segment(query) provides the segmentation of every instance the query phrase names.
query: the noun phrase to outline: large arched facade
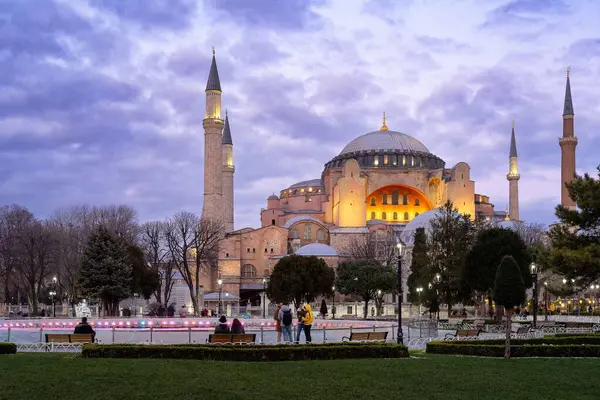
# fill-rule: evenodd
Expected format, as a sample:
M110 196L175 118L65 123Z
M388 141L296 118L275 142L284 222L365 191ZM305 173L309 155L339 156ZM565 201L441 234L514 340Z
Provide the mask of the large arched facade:
M434 207L425 194L415 188L403 185L389 185L374 191L368 195L366 201L367 205L366 210L366 220L380 220L392 223L407 223L417 216L430 210Z

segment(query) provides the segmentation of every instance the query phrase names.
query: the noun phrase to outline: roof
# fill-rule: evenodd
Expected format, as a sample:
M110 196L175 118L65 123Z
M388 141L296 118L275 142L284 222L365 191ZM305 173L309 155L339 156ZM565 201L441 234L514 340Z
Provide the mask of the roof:
M365 134L356 138L346 145L339 155L355 152L373 150L392 150L410 152L417 152L430 153L427 147L418 140L404 133L389 130L385 131L380 130Z
M227 111L226 110L226 115L224 125L222 137L222 144L226 144L233 145L228 117Z
M510 151L509 156L510 158L515 157L517 157L517 152L515 134L514 127L514 123L513 123L511 136Z
M210 90L214 90L221 91L221 88L219 76L217 68L215 54L213 49L213 55L210 70L206 87L206 91Z
M268 200L279 200L279 197L273 193L273 194L268 197Z
M570 82L570 71L568 68L567 73L567 77L565 94L564 105L563 116L573 116L574 114L573 104L572 100Z
M310 221L315 222L322 225L324 223L323 222L316 218L311 216L305 215L301 216L294 217L287 221L283 226L284 228L288 229L293 225L296 223L304 221Z
M332 247L328 245L319 243L312 243L299 248L294 254L305 256L337 256L338 254L336 250Z
M239 300L239 296L234 295L227 292L221 292L221 301L224 302L233 301L237 301ZM218 301L219 299L219 292L213 292L209 293L205 293L203 296L203 300L208 301ZM262 284L261 287L262 289Z
M320 178L316 179L315 179L303 181L296 183L290 186L289 189L299 188L315 186L321 187L322 186L322 182Z

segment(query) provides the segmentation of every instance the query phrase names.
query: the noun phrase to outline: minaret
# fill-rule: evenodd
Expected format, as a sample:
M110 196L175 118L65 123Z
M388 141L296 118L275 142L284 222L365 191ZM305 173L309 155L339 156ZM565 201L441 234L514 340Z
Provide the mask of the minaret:
M235 170L233 162L233 145L227 111L222 136L222 158L223 194L224 216L224 220L226 232L231 232L234 228L234 187L233 178Z
M574 112L570 84L570 67L568 67L567 72L566 89L564 102L563 121L563 137L558 139L561 150L561 205L573 209L575 208L575 203L569 196L568 191L565 184L574 180L576 172L576 163L575 152L578 140L574 133Z
M224 214L222 199L223 188L222 159L222 134L224 122L221 116L221 94L222 94L215 56L215 51L213 47L213 56L205 92L206 96L205 116L203 123L205 136L204 159L204 197L202 215L205 218L223 220Z
M518 169L518 162L517 151L514 127L514 122L513 120L509 156L509 171L507 175L507 179L509 182L509 206L508 217L512 220L519 221L519 206L518 183L520 176Z

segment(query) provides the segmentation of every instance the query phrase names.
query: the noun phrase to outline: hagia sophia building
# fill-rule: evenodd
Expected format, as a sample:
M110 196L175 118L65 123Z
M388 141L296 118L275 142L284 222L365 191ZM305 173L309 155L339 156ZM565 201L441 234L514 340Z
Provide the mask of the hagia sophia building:
M233 138L228 115L222 115L222 92L214 50L206 88L206 109L203 124L205 133L203 217L222 219L225 224L226 232L220 246L219 269L206 274L200 283L203 288L205 306L214 305L219 294L228 307L247 307L248 312L260 310L266 281L278 260L287 254L312 255L321 257L332 267L345 258L345 253L353 238L383 229L392 229L410 248L414 231L419 227L427 226L439 207L450 200L461 213L469 214L474 219L490 219L502 224L519 222L518 160L514 123L510 137L508 170L509 204L505 211L496 211L488 196L476 193L469 164L462 161L449 168L439 156L430 152L426 145L410 135L388 128L385 116L379 129L358 136L341 149L339 154L326 162L320 177L292 184L267 198L266 207L260 211L261 228L234 229L234 178ZM573 111L569 79L567 75L563 130L563 138L559 140L562 152L562 203L572 205L563 183L574 178L575 167L575 148L577 141L573 129Z

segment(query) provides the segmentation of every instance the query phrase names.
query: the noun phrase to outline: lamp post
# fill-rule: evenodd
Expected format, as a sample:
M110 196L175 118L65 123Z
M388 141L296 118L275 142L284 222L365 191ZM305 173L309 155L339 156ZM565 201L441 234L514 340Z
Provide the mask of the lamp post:
M58 280L56 276L55 275L52 279L53 286L54 290L51 293L52 299L53 313L53 317L57 317L56 316L55 297L57 293L57 284Z
M402 259L404 248L404 244L398 238L396 247L398 252L397 255L397 274L398 296L398 325L397 344L403 344L402 316L402 297L403 293L402 270Z
M537 265L536 264L532 262L530 265L530 270L533 282L533 328L536 329L537 325L537 298L538 273Z
M222 312L222 283L223 283L222 279L218 278L217 283L219 287L218 309L218 315L220 316Z
M546 280L544 283L544 295L545 313L545 321L549 320L548 319L548 295L547 286L548 284Z
M436 297L437 315L437 320L439 321L440 310L440 306L441 302L439 300L439 285L442 281L442 277L440 273L436 273L433 279L436 293Z
M336 312L335 305L335 286L332 286L333 297L332 314L332 319L335 319L335 310Z
M418 294L419 308L419 320L421 317L422 312L421 307L421 303L420 296L421 298L421 293L423 290L423 288L421 287L417 287L416 290Z
M267 281L266 278L263 278L262 283L263 281L263 305L263 319L266 318L266 285Z

